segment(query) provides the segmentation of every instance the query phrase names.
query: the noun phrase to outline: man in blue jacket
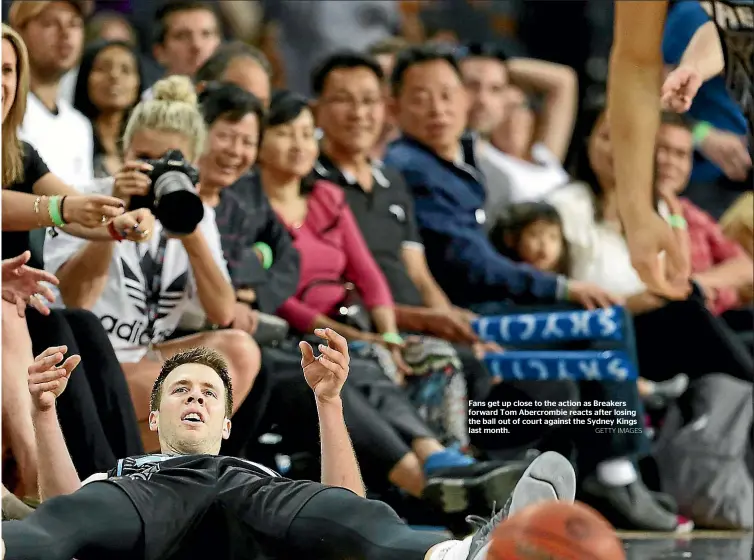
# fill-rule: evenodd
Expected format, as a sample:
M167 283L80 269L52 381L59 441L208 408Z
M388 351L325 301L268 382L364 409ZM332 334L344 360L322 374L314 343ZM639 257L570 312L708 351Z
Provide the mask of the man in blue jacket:
M507 301L523 304L571 301L589 308L613 305L615 299L597 286L538 271L528 265L516 263L498 253L488 239L484 227L485 190L482 175L475 166L473 138L465 135L468 102L456 59L450 52L445 53L432 47L408 49L398 57L393 76L393 86L399 124L404 136L388 148L385 163L400 170L413 193L417 221L424 244L428 263L439 284L454 304L494 313Z

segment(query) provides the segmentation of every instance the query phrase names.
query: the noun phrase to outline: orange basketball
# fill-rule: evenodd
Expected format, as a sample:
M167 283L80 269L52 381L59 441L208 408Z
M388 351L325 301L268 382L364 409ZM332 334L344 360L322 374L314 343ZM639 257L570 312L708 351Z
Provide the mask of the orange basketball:
M518 512L498 526L494 532L487 560L626 560L623 546L614 529L597 511L579 502L573 504L551 501L530 506Z

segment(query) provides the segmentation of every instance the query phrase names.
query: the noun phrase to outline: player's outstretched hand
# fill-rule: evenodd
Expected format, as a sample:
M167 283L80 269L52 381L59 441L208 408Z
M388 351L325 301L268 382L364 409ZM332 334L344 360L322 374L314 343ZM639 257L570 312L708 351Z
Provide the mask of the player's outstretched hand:
M325 402L339 399L342 388L348 376L350 359L346 339L331 329L315 329L314 333L328 343L317 346L321 354L315 357L312 347L309 343L302 341L299 345L302 355L301 365L307 382L314 392L318 401Z
M38 356L28 370L29 375L28 384L34 406L37 412L45 412L52 409L56 400L66 388L69 376L82 359L77 355L71 356L61 364L67 349L66 345L57 347L50 347Z
M6 301L16 305L19 316L24 318L26 305L31 305L43 315L49 315L50 312L40 295L52 303L56 300L53 292L42 282L47 282L54 285L58 285L58 280L52 273L26 266L31 256L30 251L26 251L22 254L12 259L6 259L2 261L2 298Z

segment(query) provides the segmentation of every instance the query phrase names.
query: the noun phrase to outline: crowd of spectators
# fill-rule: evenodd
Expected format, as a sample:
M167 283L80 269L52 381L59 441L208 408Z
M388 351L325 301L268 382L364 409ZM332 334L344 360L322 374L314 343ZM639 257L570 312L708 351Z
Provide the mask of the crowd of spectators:
M664 112L656 144L656 204L692 257L693 293L684 301L668 301L648 291L633 268L616 207L610 133L602 102L580 95L581 76L569 65L528 57L514 32L520 4L463 2L443 9L430 2L108 2L15 0L3 5L3 260L30 253L30 264L57 277L48 305L22 312L4 296L2 318L3 517L23 518L39 501L38 481L53 469L38 452L27 375L34 356L59 345L82 360L55 404L69 453L81 479L113 468L117 459L160 449L149 415L149 396L163 360L192 347L211 347L226 356L234 390L233 432L221 452L250 458L292 477L317 478L319 446L314 401L299 368L298 340L313 340L313 329L331 328L348 338L354 361L342 396L345 417L369 492L391 503L410 523L461 530L464 514L484 514L507 499L498 490L539 452L555 449L571 458L579 474L579 499L596 507L619 528L678 532L706 522L692 496L664 493L653 465L649 423L661 431L663 411L674 400L692 424L694 385L715 374L737 379L750 399L754 370L754 224L751 159L744 118L716 80L704 84L689 116ZM636 381L501 380L491 375L484 358L511 348L478 338L471 323L481 316L615 307L629 311L626 347L642 378ZM570 426L534 427L503 437L467 433L467 400L622 401L641 421L634 433L601 434ZM681 2L669 11L664 57L674 65L707 15L699 2ZM545 350L600 348L597 343L545 343ZM731 497L737 507L752 509L752 491ZM645 418L645 403L661 408ZM745 448L751 464L751 434Z

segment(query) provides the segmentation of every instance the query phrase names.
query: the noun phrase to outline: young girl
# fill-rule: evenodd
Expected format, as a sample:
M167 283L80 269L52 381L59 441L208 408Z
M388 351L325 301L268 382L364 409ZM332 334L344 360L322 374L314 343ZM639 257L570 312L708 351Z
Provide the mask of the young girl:
M508 218L495 227L489 236L493 244L500 253L514 260L528 263L540 270L568 276L570 272L570 248L564 236L562 220L556 208L546 202L529 202L511 206Z
M545 202L532 202L511 206L508 219L494 228L490 235L491 240L499 252L514 260L527 263L539 270L566 275L571 275L571 249L564 235L563 224L560 214L555 207ZM679 397L687 389L688 377L684 374L679 374L669 380L662 382L653 382L640 377L637 382L640 395L653 407L663 406L667 400Z

